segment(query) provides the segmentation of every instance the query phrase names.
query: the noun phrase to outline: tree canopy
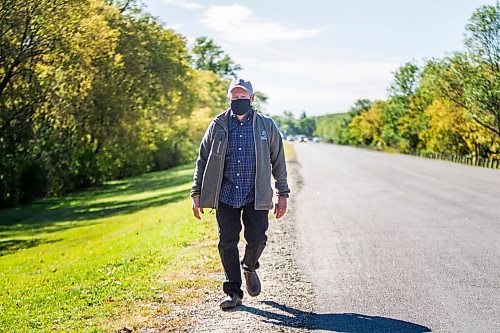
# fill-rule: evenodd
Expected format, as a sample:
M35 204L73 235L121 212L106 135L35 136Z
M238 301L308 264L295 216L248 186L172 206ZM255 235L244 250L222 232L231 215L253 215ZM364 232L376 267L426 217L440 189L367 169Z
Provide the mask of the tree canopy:
M235 74L239 67L211 41L200 39L198 47L206 50L192 55L203 54L208 56L195 67L190 62L190 54L184 37L162 25L157 19L141 9L140 4L132 0L17 0L0 3L0 206L15 205L45 195L58 195L80 188L99 184L108 179L115 179L150 171L168 168L191 160L195 157L197 145L207 124L213 116L226 106L226 76Z

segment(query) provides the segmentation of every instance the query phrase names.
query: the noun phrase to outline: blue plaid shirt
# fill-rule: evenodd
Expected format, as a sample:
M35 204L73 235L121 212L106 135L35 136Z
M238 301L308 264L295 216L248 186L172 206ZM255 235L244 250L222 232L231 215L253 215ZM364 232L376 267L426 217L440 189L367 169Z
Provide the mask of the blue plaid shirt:
M225 161L224 171L219 200L224 203L232 206L235 208L239 208L255 200L255 182L256 164L255 147L253 129L253 108L247 115L244 121L240 123L233 114L229 119L229 125L228 144Z

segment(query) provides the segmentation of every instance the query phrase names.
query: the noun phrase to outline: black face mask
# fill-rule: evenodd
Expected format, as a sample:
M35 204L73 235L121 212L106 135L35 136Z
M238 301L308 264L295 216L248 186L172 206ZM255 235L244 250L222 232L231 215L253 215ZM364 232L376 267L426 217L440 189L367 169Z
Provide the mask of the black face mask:
M232 100L231 103L231 109L235 115L244 115L250 108L250 99L240 99L236 100Z

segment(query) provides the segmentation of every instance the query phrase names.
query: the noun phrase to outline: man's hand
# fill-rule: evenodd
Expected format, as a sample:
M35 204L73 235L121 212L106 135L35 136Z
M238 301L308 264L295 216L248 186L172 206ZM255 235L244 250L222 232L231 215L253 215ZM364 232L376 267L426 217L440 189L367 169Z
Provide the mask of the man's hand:
M279 196L278 203L275 204L274 214L275 214L277 219L281 218L286 213L287 209L287 198L283 196Z
M193 214L197 219L201 220L200 211L203 215L204 213L203 207L202 209L200 206L200 197L197 195L192 197L193 202L192 205Z

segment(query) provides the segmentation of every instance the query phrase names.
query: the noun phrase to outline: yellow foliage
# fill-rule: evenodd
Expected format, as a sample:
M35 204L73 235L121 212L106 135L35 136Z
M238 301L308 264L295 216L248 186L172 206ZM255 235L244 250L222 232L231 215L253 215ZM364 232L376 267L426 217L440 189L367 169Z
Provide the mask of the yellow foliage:
M381 114L380 110L381 102L376 102L366 111L358 115L353 118L349 125L349 136L356 141L357 144L370 145L377 145L381 142L380 137L380 132L382 125Z
M189 122L188 133L189 137L194 139L197 142L201 140L208 125L213 118L218 114L222 112L228 107L226 99L226 91L228 84L227 82L211 71L201 71L195 70L191 72L193 79L192 88L196 97L195 98L195 104L191 116L186 120Z
M420 133L419 137L426 145L426 150L437 152L446 152L458 155L466 155L471 151L473 155L479 156L478 150L482 147L487 147L492 151L500 151L500 139L471 119L465 109L457 106L446 100L437 99L424 111L428 118L428 128ZM489 158L498 158L500 154L490 154Z

